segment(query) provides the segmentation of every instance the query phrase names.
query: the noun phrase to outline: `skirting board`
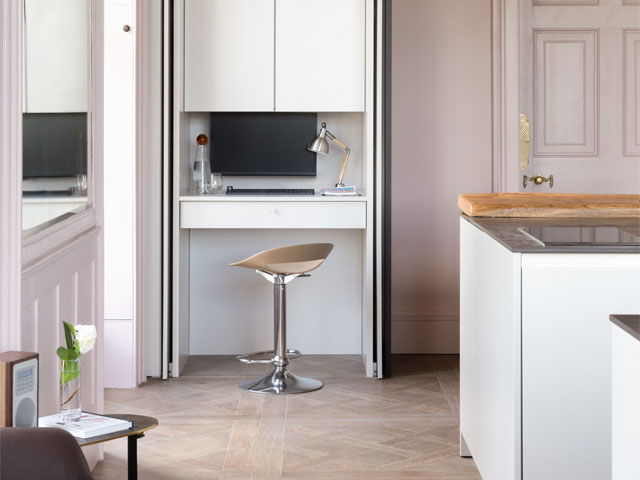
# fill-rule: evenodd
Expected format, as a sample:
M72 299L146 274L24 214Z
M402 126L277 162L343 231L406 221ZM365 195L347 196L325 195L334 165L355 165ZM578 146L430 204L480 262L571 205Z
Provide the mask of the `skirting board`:
M459 312L452 310L395 310L392 314L392 354L459 354Z

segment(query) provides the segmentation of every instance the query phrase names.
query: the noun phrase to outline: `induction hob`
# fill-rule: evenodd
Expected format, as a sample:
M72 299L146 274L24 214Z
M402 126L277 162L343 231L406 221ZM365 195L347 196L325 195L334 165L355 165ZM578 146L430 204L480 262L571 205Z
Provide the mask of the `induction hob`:
M543 246L585 246L608 247L633 246L640 246L640 228L622 228L611 226L525 226L517 228L523 233Z

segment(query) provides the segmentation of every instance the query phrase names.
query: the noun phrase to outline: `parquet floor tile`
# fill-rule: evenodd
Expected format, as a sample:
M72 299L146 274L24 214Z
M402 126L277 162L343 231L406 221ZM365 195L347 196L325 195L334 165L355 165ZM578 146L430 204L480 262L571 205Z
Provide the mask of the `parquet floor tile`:
M150 415L159 419L159 426L138 441L139 479L224 479L391 480L425 479L434 480L476 480L481 478L472 459L458 457L459 418L459 369L457 356L394 356L393 377L383 380L365 378L360 356L330 355L312 355L293 360L292 367L296 374L322 379L325 385L321 390L303 395L279 396L251 394L236 387L241 380L260 376L268 367L242 364L229 356L191 356L181 377L163 381L153 379L133 390L106 389L105 394L105 412ZM105 444L105 456L93 472L96 480L126 478L127 452L125 441L113 441Z

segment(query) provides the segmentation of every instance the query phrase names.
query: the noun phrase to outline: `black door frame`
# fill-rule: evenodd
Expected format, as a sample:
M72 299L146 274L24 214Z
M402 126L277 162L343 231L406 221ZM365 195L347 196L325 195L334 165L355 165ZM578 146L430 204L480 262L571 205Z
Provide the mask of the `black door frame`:
M392 372L391 347L392 326L391 317L391 305L392 301L391 292L391 220L392 216L391 207L391 163L392 159L391 148L392 141L391 128L391 104L392 100L391 89L392 80L391 75L392 8L392 0L383 0L383 74L383 141L384 148L383 161L383 179L382 246L382 311L382 371L383 377L390 377Z

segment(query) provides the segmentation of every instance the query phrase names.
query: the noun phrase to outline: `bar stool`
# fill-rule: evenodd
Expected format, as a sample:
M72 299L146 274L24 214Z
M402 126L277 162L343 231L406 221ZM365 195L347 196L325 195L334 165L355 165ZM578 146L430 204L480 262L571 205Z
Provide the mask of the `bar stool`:
M274 368L269 374L262 378L243 381L239 385L242 389L258 393L293 394L308 392L320 389L324 384L320 381L315 379L299 377L287 369L290 360L301 356L300 351L286 348L286 285L296 278L309 276L309 272L319 267L333 249L333 244L327 243L316 243L290 246L267 250L230 265L254 269L259 274L272 283L274 287L274 350L241 355L236 358L242 362L252 364L256 363L273 364ZM257 356L271 355L269 359L255 359Z

